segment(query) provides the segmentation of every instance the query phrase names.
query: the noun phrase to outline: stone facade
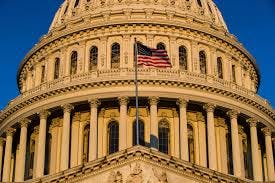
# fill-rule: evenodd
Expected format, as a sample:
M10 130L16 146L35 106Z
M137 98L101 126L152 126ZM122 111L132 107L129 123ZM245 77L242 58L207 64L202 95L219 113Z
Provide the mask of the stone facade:
M32 49L21 63L18 72L18 85L20 93L0 114L0 177L3 182L96 182L119 183L223 182L275 181L274 164L274 141L273 137L275 114L268 102L257 94L258 87L260 83L260 75L255 60L249 53L228 30L220 12L212 0L152 1L97 0L93 1L79 0L65 0L56 14L48 33ZM138 68L140 144L136 146L135 132L136 124L134 49L134 39L152 48L162 45L168 53L172 66L166 69L147 67Z

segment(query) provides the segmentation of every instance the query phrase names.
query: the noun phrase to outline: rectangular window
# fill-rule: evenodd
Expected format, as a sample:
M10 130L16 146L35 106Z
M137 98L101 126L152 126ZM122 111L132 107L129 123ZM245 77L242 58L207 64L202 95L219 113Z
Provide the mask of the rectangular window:
M42 84L45 80L45 66L42 66L41 71L41 82Z
M236 82L236 69L235 65L232 65L232 81L235 82Z

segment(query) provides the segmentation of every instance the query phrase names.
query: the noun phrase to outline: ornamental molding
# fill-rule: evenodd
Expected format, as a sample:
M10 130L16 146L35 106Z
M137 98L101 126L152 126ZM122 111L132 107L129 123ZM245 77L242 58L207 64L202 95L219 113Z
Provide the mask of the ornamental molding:
M78 77L82 77L84 76L80 75L74 78L64 78L61 83L55 83L56 87L50 84L46 87L39 87L34 89L34 90L21 95L12 101L9 105L0 115L0 123L3 123L9 116L22 109L33 104L45 99L48 99L56 95L60 95L85 89L92 88L97 88L115 86L125 86L130 87L130 85L134 85L134 80L118 80L114 82L110 80L108 81L91 82L89 76L84 75L88 80L89 83L82 82L87 79L78 80ZM168 87L186 88L195 89L202 91L206 91L215 94L230 98L247 105L252 106L259 111L263 112L267 115L273 120L275 120L275 113L268 104L263 104L266 102L256 95L252 95L248 93L241 94L242 90L239 92L229 90L223 87L223 89L218 89L220 88L210 86L178 81L154 80L147 80L139 79L139 85L144 85L153 86L160 85ZM65 84L67 79L71 81L75 80L76 81L69 84ZM62 87L59 86L62 82ZM189 77L189 82L191 81ZM198 79L194 79L198 81Z
M54 36L51 34L44 40L38 43L27 55L21 64L18 74L18 83L22 86L23 75L19 72L26 70L25 66L29 67L33 64L27 60L39 60L56 51L62 49L67 46L73 42L77 43L79 39L78 36L85 37L87 40L99 37L95 35L100 34L103 30L105 37L113 35L125 35L124 29L126 29L128 34L132 34L136 35L140 32L145 35L152 34L152 28L156 30L160 35L167 36L176 36L180 38L191 40L196 40L202 43L205 41L205 44L222 49L233 57L237 57L244 65L249 66L249 70L254 70L249 60L251 60L255 68L257 68L256 64L253 57L246 51L241 44L234 40L230 36L226 36L219 34L221 33L208 32L204 30L198 30L183 26L186 29L182 29L182 26L176 25L172 25L166 26L161 23L160 24L154 23L133 24L126 22L118 27L117 26L109 25L99 25L83 30L79 29L71 32L66 31L66 32L58 34ZM106 33L103 28L110 31ZM157 26L164 27L161 29ZM254 75L258 75L254 71Z

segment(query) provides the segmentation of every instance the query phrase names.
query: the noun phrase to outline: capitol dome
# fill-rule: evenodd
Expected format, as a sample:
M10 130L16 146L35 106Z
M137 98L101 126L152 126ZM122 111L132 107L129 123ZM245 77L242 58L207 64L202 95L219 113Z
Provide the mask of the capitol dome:
M229 31L218 8L212 0L65 0L58 10L48 31L29 52L20 64L17 75L17 81L20 95L11 101L0 114L0 182L82 182L127 183L231 182L275 181L274 164L274 151L275 113L268 101L257 95L260 82L260 75L255 59ZM152 50L161 50L166 53L171 67L166 68L139 66L136 75L134 49L135 40ZM138 85L138 111L136 105L136 80ZM137 135L139 142L137 146Z

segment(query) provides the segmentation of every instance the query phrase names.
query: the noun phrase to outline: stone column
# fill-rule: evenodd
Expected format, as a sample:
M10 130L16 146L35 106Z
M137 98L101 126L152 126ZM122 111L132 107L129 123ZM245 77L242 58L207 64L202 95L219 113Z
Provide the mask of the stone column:
M208 146L208 156L209 168L213 170L217 170L217 163L216 146L215 133L214 118L214 114L215 106L212 104L206 104L204 107L204 108L207 112L207 128Z
M6 133L6 140L5 153L4 157L3 174L2 181L4 182L8 182L10 179L11 166L12 152L13 135L15 131L15 129L11 128L9 128Z
M31 122L27 119L24 119L21 123L20 141L19 144L19 153L18 157L20 157L15 159L17 160L16 163L15 182L23 182L24 180L25 170L26 152L27 134L27 130L28 124Z
M99 100L95 98L96 99L90 99L90 102L89 100L91 110L90 111L90 129L89 152L89 161L95 160L98 156L97 157L98 147L98 132L97 134L98 126L98 106L100 105L100 101Z
M239 136L238 128L237 115L238 115L237 111L232 110L228 112L227 113L230 118L231 122L231 133L232 145L233 163L234 175L237 177L241 177L242 173L241 159L240 155L241 151L240 153Z
M0 137L0 181L1 183L2 174L1 176L2 171L2 167L3 161L2 163L3 157L4 143L5 139L4 141L4 138Z
M263 181L262 172L262 166L260 162L260 157L258 151L258 144L257 127L257 121L255 119L251 118L246 121L249 123L250 127L251 144L252 160L253 168L253 172L254 180L257 181Z
M182 160L189 161L189 155L188 138L187 121L187 101L183 98L179 98L177 104L179 105L180 119L180 156Z
M157 97L151 97L149 98L150 106L150 123L151 127L150 144L151 148L155 150L158 150L158 129L157 112L157 105L159 98Z
M64 113L63 116L63 120L62 137L61 152L60 169L61 171L65 170L69 168L69 156L70 134L70 130L71 116L71 112L73 108L74 107L70 104L65 104L66 105L62 106L63 108ZM76 146L75 148L77 148Z
M119 98L120 108L120 114L119 131L119 150L123 150L127 148L127 110L128 98L126 97L121 97Z
M268 179L270 182L275 181L274 164L273 152L272 145L271 134L271 130L267 127L263 128L262 130L265 136L266 155L267 159L267 169Z
M39 132L38 141L38 145L37 158L36 173L36 177L42 177L44 174L45 156L46 140L46 134L47 122L47 118L50 113L46 110L43 110L39 112L40 118Z

